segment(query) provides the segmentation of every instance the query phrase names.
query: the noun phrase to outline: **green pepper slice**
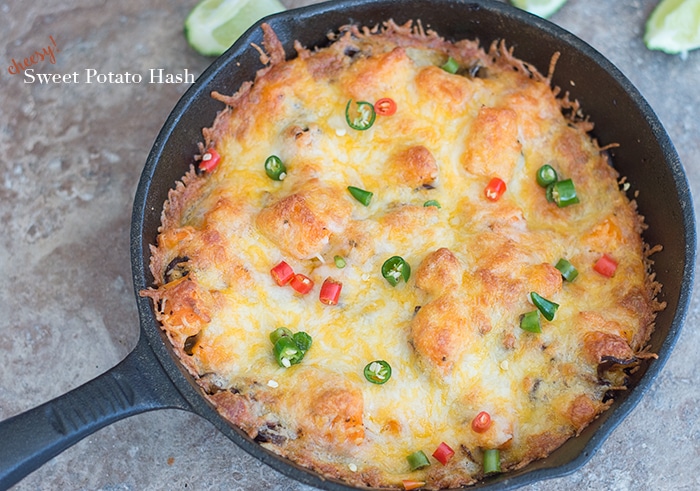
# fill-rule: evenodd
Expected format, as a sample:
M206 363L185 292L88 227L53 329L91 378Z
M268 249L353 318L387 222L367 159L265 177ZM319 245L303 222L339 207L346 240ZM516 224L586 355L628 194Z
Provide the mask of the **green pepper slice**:
M345 114L347 123L353 130L363 131L369 129L374 124L376 117L376 112L373 104L365 101L357 101L354 108L352 105L353 100L351 98L346 105Z
M264 164L264 168L266 173L270 179L278 181L282 181L286 176L287 171L286 167L280 158L275 155L270 155L266 160Z
M336 255L335 257L334 255L334 263L336 267L340 269L344 268L347 264L345 259L341 256L340 255Z
M541 326L538 309L530 312L523 314L520 319L520 326L523 330L534 333L541 333Z
M577 195L573 181L570 178L565 180L555 182L547 186L547 197L548 201L554 202L561 208L574 204L579 203L579 199Z
M538 184L542 187L546 187L558 181L558 175L555 169L549 164L545 164L539 168L536 174L536 179Z
M310 335L302 331L294 333L286 327L279 327L270 333L269 337L273 345L273 352L276 360L281 367L289 368L292 365L297 364L302 361L306 353L310 348L312 343L312 339Z
M446 62L441 66L442 69L447 72L452 74L456 74L459 68L459 64L458 63L455 59L450 56Z
M273 345L282 337L292 337L293 335L292 331L286 327L279 327L273 331L270 335L270 339Z
M563 278L567 281L572 282L578 275L578 271L568 260L564 258L560 258L554 267L559 270Z
M369 206L371 200L373 196L373 193L369 191L353 186L348 186L347 188L351 195L359 202L365 206Z
M292 337L296 344L299 349L305 354L310 348L312 344L312 339L310 335L306 332L300 331L301 332L294 333Z
M441 209L441 207L440 203L436 200L428 200L422 205L425 207L435 206L436 207L439 209Z
M426 467L430 465L430 462L427 456L422 450L419 450L407 456L407 460L411 470L412 471Z
M283 336L278 339L274 345L273 353L279 365L282 367L288 368L293 365L300 363L306 353L301 350L293 338L287 336Z
M391 378L392 370L388 362L381 360L376 360L367 364L364 369L364 377L370 382L379 385L386 383Z
M483 456L483 470L484 474L501 473L501 466L500 451L497 449L485 449Z
M556 312L560 305L543 297L537 293L533 291L530 295L532 301L542 315L549 321L553 320Z
M400 256L393 256L384 262L381 269L382 275L392 286L396 286L402 278L406 283L409 280L411 273L410 265Z

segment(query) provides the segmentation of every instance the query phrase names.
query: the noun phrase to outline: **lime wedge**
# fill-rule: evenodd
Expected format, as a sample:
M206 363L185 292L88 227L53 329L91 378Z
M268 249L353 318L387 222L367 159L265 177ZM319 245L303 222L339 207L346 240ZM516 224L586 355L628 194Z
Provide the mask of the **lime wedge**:
M660 50L671 54L686 53L690 50L700 47L700 0L662 0L653 11L647 21L644 39L647 48L654 50Z
M511 0L511 3L515 6L543 18L547 18L554 14L568 0Z
M189 44L199 53L208 56L219 56L231 46L249 27L262 18L268 15L286 10L279 0L202 0L189 14L184 25L185 35Z

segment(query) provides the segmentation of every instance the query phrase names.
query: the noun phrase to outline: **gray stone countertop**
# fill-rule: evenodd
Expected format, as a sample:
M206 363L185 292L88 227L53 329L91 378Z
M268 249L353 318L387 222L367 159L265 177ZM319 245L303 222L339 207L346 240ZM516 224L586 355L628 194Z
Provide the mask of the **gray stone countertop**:
M140 333L130 271L129 238L132 201L142 167L159 129L188 84L56 84L25 83L22 75L8 72L13 59L22 59L41 47L55 47L55 65L38 64L36 72L65 73L92 68L98 73L147 73L150 68L164 68L167 73L187 69L197 77L212 61L193 52L182 35L182 24L196 0L107 1L103 0L69 0L62 2L9 0L0 3L2 33L0 87L0 267L4 281L0 289L0 419L8 418L62 394L112 368L134 348ZM16 484L16 490L309 490L247 455L200 416L177 410L160 410L127 418L92 434ZM699 301L695 293L684 329L672 356L642 400L585 466L571 474L524 488L535 491L573 490L700 489L700 360ZM700 50L689 53L687 59L646 50L642 42L644 23L657 0L570 0L551 20L588 42L621 69L648 100L669 132L684 164L695 196L700 196L700 127L697 116L700 105ZM314 2L284 0L288 8Z

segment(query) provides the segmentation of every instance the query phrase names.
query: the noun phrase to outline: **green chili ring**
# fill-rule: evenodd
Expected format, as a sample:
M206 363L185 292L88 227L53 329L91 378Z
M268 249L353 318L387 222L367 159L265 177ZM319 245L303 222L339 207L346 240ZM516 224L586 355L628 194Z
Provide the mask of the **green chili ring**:
M556 203L558 207L562 208L574 204L579 203L579 201L573 181L570 178L562 181L558 181L547 186L547 198L548 200Z
M522 315L520 321L520 326L523 330L534 333L541 333L541 325L539 315L540 315L538 310L533 310L535 311L528 312Z
M359 202L365 206L369 206L370 203L373 196L372 192L353 186L348 186L347 188L351 195Z
M417 470L429 466L430 462L426 454L421 450L419 450L407 456L407 460L410 467L411 471Z
M500 473L501 471L500 451L497 449L485 449L483 456L483 470L484 474Z
M364 376L371 383L379 385L386 383L391 378L392 370L388 362L381 360L376 360L367 364L364 369Z
M369 129L374 124L376 117L376 112L373 104L365 101L356 101L356 110L352 111L351 106L353 101L351 98L346 105L345 114L347 124L354 130L363 131Z
M448 59L441 67L443 70L451 74L456 74L459 69L459 64L455 59L450 56Z
M561 273L563 278L567 281L572 282L578 276L578 272L576 268L567 260L561 257L554 267Z
M402 278L406 283L409 280L411 273L410 265L400 256L393 256L384 262L381 269L382 275L392 286L396 286Z
M287 171L286 167L280 158L275 155L270 155L266 160L264 164L264 168L266 173L269 178L278 181L282 181L286 176Z
M279 327L270 333L269 337L273 345L273 353L277 362L281 367L288 368L293 365L301 362L305 355L312 345L312 339L310 335L302 331L294 333L287 327Z
M558 175L555 169L549 164L545 164L539 168L536 174L536 179L538 184L542 187L546 187L558 181Z
M279 327L273 331L270 335L270 340L274 346L281 337L292 337L293 335L292 331L286 327Z
M530 295L532 301L542 315L546 319L551 322L554 318L556 312L560 305L543 297L537 293L533 291Z
M312 339L310 335L305 332L301 331L293 334L292 338L295 342L298 348L305 354L310 348L312 344Z
M300 363L306 353L300 349L293 337L283 336L276 341L273 352L276 360L281 367L288 368L293 365Z

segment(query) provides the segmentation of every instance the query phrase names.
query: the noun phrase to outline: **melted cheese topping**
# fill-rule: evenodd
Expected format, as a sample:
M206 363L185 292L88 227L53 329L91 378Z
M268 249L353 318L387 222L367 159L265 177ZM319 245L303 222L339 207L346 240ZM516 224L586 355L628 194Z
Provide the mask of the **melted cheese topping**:
M606 408L606 393L625 384L623 367L638 361L653 326L656 286L648 275L641 219L618 185L617 174L595 141L586 134L592 125L561 113L576 106L555 96L546 77L514 58L501 43L484 52L475 41L450 42L389 23L381 33L350 28L329 47L312 52L297 46L299 56L287 62L273 33L266 28L266 46L272 62L234 97L217 96L229 105L205 133L205 145L216 149L222 160L209 175L188 174L170 195L151 265L157 287L144 293L156 301L158 317L182 360L223 415L272 450L320 472L358 485L400 486L403 479L426 481L429 488L456 487L481 479L482 450L500 448L503 470L514 469L547 455ZM301 363L285 369L276 363L268 334L280 326L309 333L314 343ZM543 163L555 167L562 178L573 178L581 203L561 209L547 200L534 175ZM344 120L347 101L371 101L391 96L399 108L393 116L378 116L371 129L356 132ZM542 320L542 332L536 335L519 328L521 314L535 309L528 297L532 290L560 305L553 322ZM276 284L269 270L283 260L316 283L306 296ZM432 459L429 467L411 472L405 457L420 449L429 455L444 441L457 452L445 466ZM380 274L384 260L399 254L412 266L412 278L393 287ZM373 360L387 360L393 372L389 382L376 386L363 378L363 367ZM338 306L319 302L319 286L328 276L343 284ZM262 166L268 156L277 154L288 168L282 182L270 180ZM614 276L607 279L593 270L593 263L605 252L619 262ZM553 265L563 256L573 263L581 273L573 283L564 282ZM505 180L508 189L498 201L486 200L483 190L493 176ZM470 421L482 410L491 414L492 426L484 433L473 432ZM346 190L352 185L375 193L368 207L360 204ZM450 55L463 67L456 75L438 68ZM335 267L335 255L345 258L345 268ZM437 199L441 208L423 205Z

